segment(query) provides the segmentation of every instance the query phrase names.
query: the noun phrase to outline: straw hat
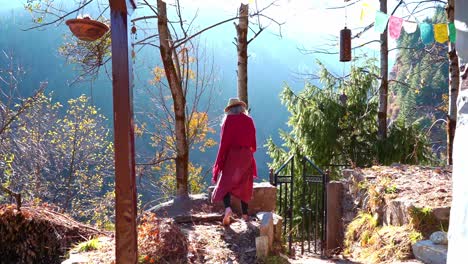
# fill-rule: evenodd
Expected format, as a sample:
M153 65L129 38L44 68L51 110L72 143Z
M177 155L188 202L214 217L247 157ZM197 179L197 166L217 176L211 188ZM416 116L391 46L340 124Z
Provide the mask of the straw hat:
M241 105L245 107L247 107L246 103L242 101L238 98L230 98L227 106L226 106L224 111L227 112L228 112L229 108L233 107L234 106Z

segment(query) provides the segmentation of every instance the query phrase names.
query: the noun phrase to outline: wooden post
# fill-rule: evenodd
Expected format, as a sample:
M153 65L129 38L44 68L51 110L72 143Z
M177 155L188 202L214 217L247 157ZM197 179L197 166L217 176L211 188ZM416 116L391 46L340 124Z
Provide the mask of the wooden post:
M381 141L387 137L387 115L388 93L388 39L387 28L381 35L380 37L381 51L380 65L381 75L381 82L379 90L379 98L378 121L378 136ZM387 12L387 0L380 0L380 11L386 14Z
M116 199L115 203L116 223L116 229L115 233L116 239L116 264L127 264L137 263L138 258L137 249L136 213L137 211L135 176L134 134L133 119L133 81L132 62L129 51L130 37L130 17L136 7L134 0L110 0L112 52L112 71L113 93L114 127L115 171L115 191Z
M453 161L452 158L453 148L453 144L455 133L456 128L457 112L457 108L456 104L458 96L458 92L460 84L460 76L459 61L454 42L449 41L449 53L448 51L449 59L449 107L447 117L447 165L452 165ZM455 19L455 0L448 0L446 10L447 18L449 23L454 23Z

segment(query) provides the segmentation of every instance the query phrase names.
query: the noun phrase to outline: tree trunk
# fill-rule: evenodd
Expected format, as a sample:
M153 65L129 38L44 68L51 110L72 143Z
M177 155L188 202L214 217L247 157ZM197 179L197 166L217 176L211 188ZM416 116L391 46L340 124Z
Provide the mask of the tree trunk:
M381 84L379 90L379 99L378 122L378 135L379 139L385 139L387 136L387 116L388 94L388 41L387 28L381 35L380 39L381 41L381 64L380 68L381 72ZM380 11L387 14L387 0L380 0Z
M459 62L458 57L456 52L455 43L451 43L449 40L449 53L448 51L449 59L449 102L447 118L447 165L453 165L452 157L453 149L453 144L456 127L457 113L457 108L456 104L458 96L458 91L460 83L460 77ZM449 23L454 23L454 0L449 0L446 8L446 12Z
M157 0L158 18L158 30L160 42L160 52L164 67L164 68L171 92L174 104L175 124L176 148L176 178L177 198L183 198L188 197L188 163L189 157L188 146L185 122L186 122L186 116L185 111L186 101L180 80L172 58L173 52L171 37L168 27L166 4L163 0Z
M248 80L247 67L248 63L247 52L248 45L247 41L248 27L248 15L249 9L248 5L241 4L239 11L239 25L235 24L236 29L237 33L237 43L238 65L238 70L237 74L238 84L238 95L239 99L243 101L248 105L248 92L247 87Z

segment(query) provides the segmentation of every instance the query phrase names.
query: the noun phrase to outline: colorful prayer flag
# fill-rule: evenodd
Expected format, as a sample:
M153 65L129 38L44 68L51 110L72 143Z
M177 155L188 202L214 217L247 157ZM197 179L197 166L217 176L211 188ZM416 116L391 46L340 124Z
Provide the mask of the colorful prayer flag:
M415 22L408 21L404 21L403 23L403 27L406 33L412 34L413 33L417 30L417 23Z
M383 33L385 31L389 17L388 15L380 11L377 11L376 14L374 26L375 31L379 33Z
M362 24L367 16L368 18L369 13L376 10L370 6L372 5L368 2L366 1L364 2L363 3L361 8L360 21Z
M434 40L440 43L446 43L444 42L448 41L448 31L447 24L443 23L445 24L435 24L434 27Z
M404 19L393 16L391 16L388 23L388 29L390 37L394 39L398 39L400 35L403 22L403 20Z
M448 27L449 29L449 38L451 43L455 43L456 41L456 31L455 24L453 23L449 23Z
M424 45L429 44L433 42L434 40L434 34L432 24L426 23L421 23L420 26L421 39Z

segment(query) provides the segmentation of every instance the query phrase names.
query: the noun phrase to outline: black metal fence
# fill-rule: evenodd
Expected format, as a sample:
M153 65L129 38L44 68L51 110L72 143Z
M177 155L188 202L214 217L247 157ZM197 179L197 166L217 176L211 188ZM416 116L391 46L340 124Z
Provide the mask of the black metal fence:
M324 245L326 234L326 184L328 180L328 175L315 165L311 160L306 157L300 158L300 164L295 164L297 158L291 155L284 164L275 171L270 170L270 182L277 187L277 211L279 215L283 217L283 237L287 240L289 252L291 252L293 241L300 241L301 245L301 255L306 251L323 254ZM300 176L295 175L300 170Z
M304 157L302 160L302 195L301 207L302 219L301 240L301 254L304 254L305 244L307 241L307 248L310 253L312 250L311 243L313 243L313 251L317 254L318 252L323 253L324 244L326 235L326 219L327 215L326 206L326 184L329 176L319 168L308 158Z

